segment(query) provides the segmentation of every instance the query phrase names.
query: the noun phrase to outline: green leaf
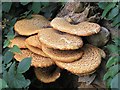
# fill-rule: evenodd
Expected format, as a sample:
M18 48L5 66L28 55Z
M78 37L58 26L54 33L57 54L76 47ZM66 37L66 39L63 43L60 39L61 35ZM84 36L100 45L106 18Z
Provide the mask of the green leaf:
M105 17L108 12L114 7L115 7L116 3L114 2L112 2L108 4L105 8L102 14L102 17Z
M120 78L120 73L118 73L112 80L110 86L111 84L111 89L114 90L115 90L116 87L118 90L120 90L120 82L119 84L120 79L119 76Z
M118 23L114 26L118 29L120 28L120 23Z
M14 54L12 52L8 51L7 51L3 57L3 60L5 64L8 64L13 58Z
M20 73L17 73L16 70L16 64L14 61L13 63L9 69L8 74L6 74L5 78L9 79L7 80L8 82L8 86L11 88L25 88L30 85L30 80L26 80L24 76ZM7 77L6 78L6 76L7 76Z
M17 45L15 45L9 50L14 53L14 52L21 53L22 53L20 49Z
M2 5L2 10L5 12L9 12L11 8L12 4L12 2L4 2Z
M120 22L120 14L119 14L113 19L112 26L114 26Z
M8 50L9 52L9 48L5 48L3 52L2 51L3 56Z
M116 64L116 63L120 62L120 56L113 56L115 57L110 57L108 61L107 62L106 66L107 68L111 67L111 66Z
M10 62L10 64L9 62L5 68L6 69L8 69L12 64L12 62Z
M30 2L19 2L23 5L26 5Z
M41 9L41 12L44 12L44 16L47 18L51 18L55 13L55 11L57 8L57 4L53 4L48 7L44 7L46 8Z
M2 72L2 56L0 54L0 75Z
M115 45L120 46L120 38L116 37L115 39L114 37L113 43L114 41Z
M6 82L4 82L6 81L0 78L0 90L2 90L2 88L8 88L8 86Z
M120 2L118 2L119 10L120 8Z
M19 64L17 68L17 72L20 73L24 73L30 68L31 64L31 62L32 58L26 58L22 60Z
M120 70L120 65L118 63L117 65L110 67L106 74L104 75L103 80L107 80L110 76L111 77L113 78Z
M107 45L107 48L111 53L118 54L118 47L116 45L110 44L111 45Z
M120 27L120 23L119 23L114 26L118 29Z
M30 11L27 11L22 14L21 13L20 19L27 18L27 19L31 19L32 17L32 12L33 14L32 10L28 10Z
M109 88L110 88L110 84L112 79L110 76L110 78L106 80L106 87Z
M5 47L9 46L10 42L10 40L5 40L4 43L3 48L7 48Z
M6 69L5 68L5 64L3 62L2 67L2 74Z
M105 7L106 7L108 3L106 2L99 2L98 5L101 9L105 9Z
M9 31L7 35L8 40L12 40L15 36L14 33L13 28L12 26L9 30Z
M15 77L14 77L13 81L14 79L13 83L14 85L14 88L25 88L30 85L30 80L27 79L27 81L25 78L22 74L18 73L20 74L17 73Z
M8 84L8 73L5 69L3 72L3 78Z
M31 19L32 18L32 14L30 14L26 16L27 19Z
M32 11L35 13L39 13L41 9L41 3L39 2L33 2L32 7Z
M14 80L14 79L16 72L16 66L15 68L16 64L14 61L13 63L9 69L8 72L8 85L10 88L14 88L15 87L13 82Z
M114 7L109 13L107 17L108 20L111 20L112 19L119 14L119 10L118 7Z
M13 27L17 20L17 18L13 18L10 22L9 24L12 28Z
M49 2L41 2L41 5L45 6L43 7L49 6Z

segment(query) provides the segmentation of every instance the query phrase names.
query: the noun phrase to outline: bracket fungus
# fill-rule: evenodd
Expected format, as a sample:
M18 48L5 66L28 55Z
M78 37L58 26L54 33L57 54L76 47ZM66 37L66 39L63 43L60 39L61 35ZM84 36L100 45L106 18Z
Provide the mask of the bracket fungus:
M61 71L60 68L56 67L51 69L52 65L51 67L43 68L34 68L35 76L36 74L37 79L45 83L55 82L60 76L61 72L60 74Z
M14 29L18 34L27 36L32 35L38 33L38 31L42 28L49 26L50 22L44 17L40 15L32 15L32 18L30 19L23 19L16 22L14 26Z
M83 53L84 52L80 49L76 50L61 50L49 48L44 45L42 45L42 49L45 54L46 54L52 59L63 62L71 62L76 60L82 57Z
M32 57L32 58L31 66L38 67L42 67L40 68L45 67L46 67L50 66L54 64L54 61L52 59L45 57L42 56L34 53L27 49L25 50L21 50L22 54L16 53L14 57L17 61L21 61L23 59L27 57Z
M64 33L57 31L52 28L46 28L44 29L43 29L38 33L39 39L42 43L51 48L63 50L70 50L77 49L83 46L83 42L81 38L81 37L76 36Z
M100 53L102 58L105 58L106 57L106 53L103 51L105 50L103 50L99 48L98 47L99 53Z
M15 38L9 41L11 42L10 45L7 47L11 47L10 48L14 46L15 45L16 45L20 48L26 48L25 41L26 38L21 36L17 36L19 37L15 37Z
M25 19L17 21L14 27L15 31L22 36L18 37L16 37L10 42L12 42L10 46L11 48L13 45L17 45L20 48L22 53L15 53L15 54L14 58L18 61L22 61L21 60L27 57L32 57L31 67L32 65L36 69L34 69L36 77L41 81L45 83L48 83L53 82L60 77L61 73L59 69L60 68L65 69L77 75L87 75L91 74L95 72L99 66L101 62L101 57L105 58L105 52L99 48L95 46L88 44L85 42L83 42L83 37L80 36L89 36L97 33L100 31L100 27L98 24L94 23L86 22L82 22L76 25L72 25L68 22L66 21L62 18L55 18L50 23L47 19L40 15L31 15L34 17L31 19ZM56 64L56 69L52 72L48 69ZM52 28L48 28L47 25L48 27L51 23ZM25 39L24 36L29 36Z
M82 57L83 58L81 58L76 61L68 63L61 62L59 61L55 61L55 62L58 66L67 70L73 73L78 74L84 75L85 74L94 72L99 65L100 65L101 61L101 56L99 52L98 48L95 47L91 45L86 45L82 48L84 52L84 53Z
M26 43L30 45L41 49L42 44L39 40L38 35L34 35L29 37L25 40Z
M71 24L63 18L55 17L57 18L55 18L50 22L51 26L57 30L71 34L81 36L88 36L98 33L100 30L100 26L98 24L85 21L77 24L75 25Z
M31 51L36 54L46 57L48 57L42 50L36 47L30 45L26 43L25 42L26 47Z

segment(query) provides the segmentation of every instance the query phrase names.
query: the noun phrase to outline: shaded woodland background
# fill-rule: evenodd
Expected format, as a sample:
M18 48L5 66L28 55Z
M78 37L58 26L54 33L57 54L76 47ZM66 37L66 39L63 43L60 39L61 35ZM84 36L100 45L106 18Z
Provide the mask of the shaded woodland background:
M120 24L120 11L119 13L120 7L119 8L120 2L74 2L70 3L64 2L3 2L2 5L2 33L0 29L0 34L2 34L2 38L0 38L0 45L2 45L2 49L0 46L0 50L2 50L3 61L0 62L4 63L2 65L2 71L0 72L3 76L3 78L0 78L0 82L3 82L2 87L5 88L22 88L30 90L33 90L33 88L36 90L45 90L49 88L61 88L65 89L68 88L72 88L76 89L80 88L84 89L85 88L89 88L96 89L101 88L105 89L108 88L110 89L115 88L119 88L120 90L120 85L117 84L120 84L116 81L119 81L118 76L120 76L120 63L119 65L120 59L120 37L119 39L120 32L120 28L119 30ZM97 72L91 75L83 77L74 75L71 73L65 70L63 70L62 75L57 81L49 84L41 83L43 82L38 81L34 74L34 73L32 66L29 70L22 74L20 75L25 77L21 77L21 81L24 78L24 80L17 84L12 82L16 81L19 79L13 76L12 74L11 80L9 85L9 81L6 76L8 72L9 73L13 74L12 69L14 70L12 66L15 62L15 66L16 66L20 63L13 58L13 53L8 53L9 48L7 47L10 43L10 40L14 38L16 35L16 33L14 33L14 29L13 27L16 21L25 18L30 18L32 13L33 14L39 14L44 16L49 20L51 20L57 16L65 17L69 17L69 12L73 12L73 14L71 17L74 21L74 23L77 23L83 20L87 20L91 22L95 22L106 28L109 32L106 34L102 33L103 36L101 36L105 38L101 40L100 36L96 37L103 43L97 42L96 43L94 38L91 39L95 42L91 42L94 45L100 45L99 47L105 51L107 55L107 57L103 60L101 65L97 71ZM4 62L7 61L6 58L9 58L9 62ZM15 51L19 50L19 48L13 50L15 50ZM78 20L78 18L82 18L83 18Z

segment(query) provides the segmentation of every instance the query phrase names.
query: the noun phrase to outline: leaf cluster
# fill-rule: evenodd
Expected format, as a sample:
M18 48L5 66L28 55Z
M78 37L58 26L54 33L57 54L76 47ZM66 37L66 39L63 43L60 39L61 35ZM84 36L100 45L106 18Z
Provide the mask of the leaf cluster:
M1 90L1 88L21 88L28 89L31 82L29 79L25 78L24 73L29 70L31 63L31 59L33 58L26 58L22 60L20 61L22 62L17 62L14 58L14 53L21 53L21 52L18 46L14 45L12 48L8 48L9 44L10 46L11 41L16 35L16 33L14 31L14 24L15 24L17 20L21 19L26 18L30 19L32 14L40 14L48 18L49 19L54 18L58 10L58 6L59 7L63 4L61 3L43 2L22 2L24 0L20 0L21 2L3 2L2 5L2 14L3 18L2 23L3 33L2 37L3 55L3 59L1 61L2 65L2 69L0 73L3 74L3 78L0 79L0 87L1 85L0 89Z
M112 26L114 26L119 27L120 25L120 9L119 5L120 7L120 2L99 2L98 5L102 10L103 8L102 16L101 17L107 20L110 20L112 24Z
M51 2L3 2L2 5L2 10L4 15L2 16L5 16L8 12L9 14L9 15L17 17L20 19L25 18L31 18L31 14L41 14L46 17L49 18L55 17L56 14L58 10L57 10L60 6L61 8L62 3L59 3L55 2L57 3L53 2L55 3Z
M106 82L107 87L112 89L113 88L119 88L120 90L120 86L118 82L119 80L120 82L120 79L117 77L120 76L120 38L116 37L118 38L114 38L112 43L106 46L110 53L110 57L107 62L106 65L107 71L105 75L104 76L103 80L107 81Z

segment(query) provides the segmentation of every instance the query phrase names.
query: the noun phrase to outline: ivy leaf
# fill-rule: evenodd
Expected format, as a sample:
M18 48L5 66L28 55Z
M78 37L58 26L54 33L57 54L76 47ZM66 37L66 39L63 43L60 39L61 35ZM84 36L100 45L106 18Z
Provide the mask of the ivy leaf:
M7 64L13 59L14 54L12 52L8 51L4 54L3 59L3 61L6 65Z
M22 60L18 65L17 69L17 73L24 73L30 68L31 64L31 62L32 58L26 58Z
M120 23L119 23L114 26L117 28L119 28L120 27Z
M41 12L43 12L45 17L47 18L51 18L55 13L56 10L58 6L55 2L55 4L51 4L48 6L42 9L41 8Z
M8 84L8 73L5 69L3 72L3 78Z
M115 45L120 46L120 38L116 37L115 39L114 37L113 43L114 41Z
M120 14L119 14L113 19L112 26L114 26L120 22L119 19L120 21Z
M9 26L10 25L12 27L13 27L17 20L17 18L13 18L10 22Z
M17 45L15 45L9 50L14 53L14 52L21 53L22 53L20 49Z
M2 90L4 88L8 88L8 86L4 79L1 79L0 77L0 90Z
M119 14L119 10L118 7L114 7L109 13L107 17L108 20L111 20L112 19Z
M26 16L27 19L31 19L32 18L32 14L30 14Z
M2 5L2 10L5 12L9 12L11 8L12 4L12 2L4 2Z
M115 57L110 57L108 61L107 62L106 67L108 68L112 66L112 65L116 65L115 64L120 62L120 56L113 56Z
M4 42L3 48L7 48L5 47L9 46L10 42L11 41L6 39Z
M120 70L120 65L118 64L116 65L115 65L109 68L109 69L105 75L104 74L103 80L106 80L110 77L112 77L116 75Z
M31 19L32 17L32 10L28 10L30 11L27 11L22 14L21 13L20 19L27 18L27 19Z
M27 81L25 78L22 74L18 73L20 74L17 73L14 78L13 80L14 88L25 88L30 85L30 80L27 79Z
M34 13L39 13L41 9L41 3L39 2L33 2L32 7L33 8L31 8Z
M12 62L11 62L7 64L5 68L6 69L8 69L12 64Z
M119 76L120 78L120 73L118 73L111 81L111 85L110 83L111 87L111 90L114 90L116 88L119 90L120 90L120 82L119 84L120 79Z
M105 17L108 12L114 7L115 7L116 3L117 2L111 2L113 3L109 3L105 8L102 14L102 17Z
M2 72L2 56L0 54L0 75Z
M116 45L110 44L111 45L107 45L108 50L112 53L117 54L118 54L118 47Z
M110 84L112 79L110 76L110 78L106 80L106 84L107 88L110 88Z
M13 63L9 69L8 72L8 85L10 88L14 88L15 87L13 82L14 80L15 75L16 71L16 66L15 68L16 64L14 61Z
M106 7L108 3L106 2L99 2L98 5L101 9L105 9L105 7Z
M14 34L13 27L11 27L7 35L8 40L12 40L15 36Z
M11 88L25 88L30 85L30 80L26 80L24 76L20 73L17 73L16 70L16 64L14 61L13 63L9 69L8 73L7 75L6 73L7 77L4 77L8 79L8 86Z

